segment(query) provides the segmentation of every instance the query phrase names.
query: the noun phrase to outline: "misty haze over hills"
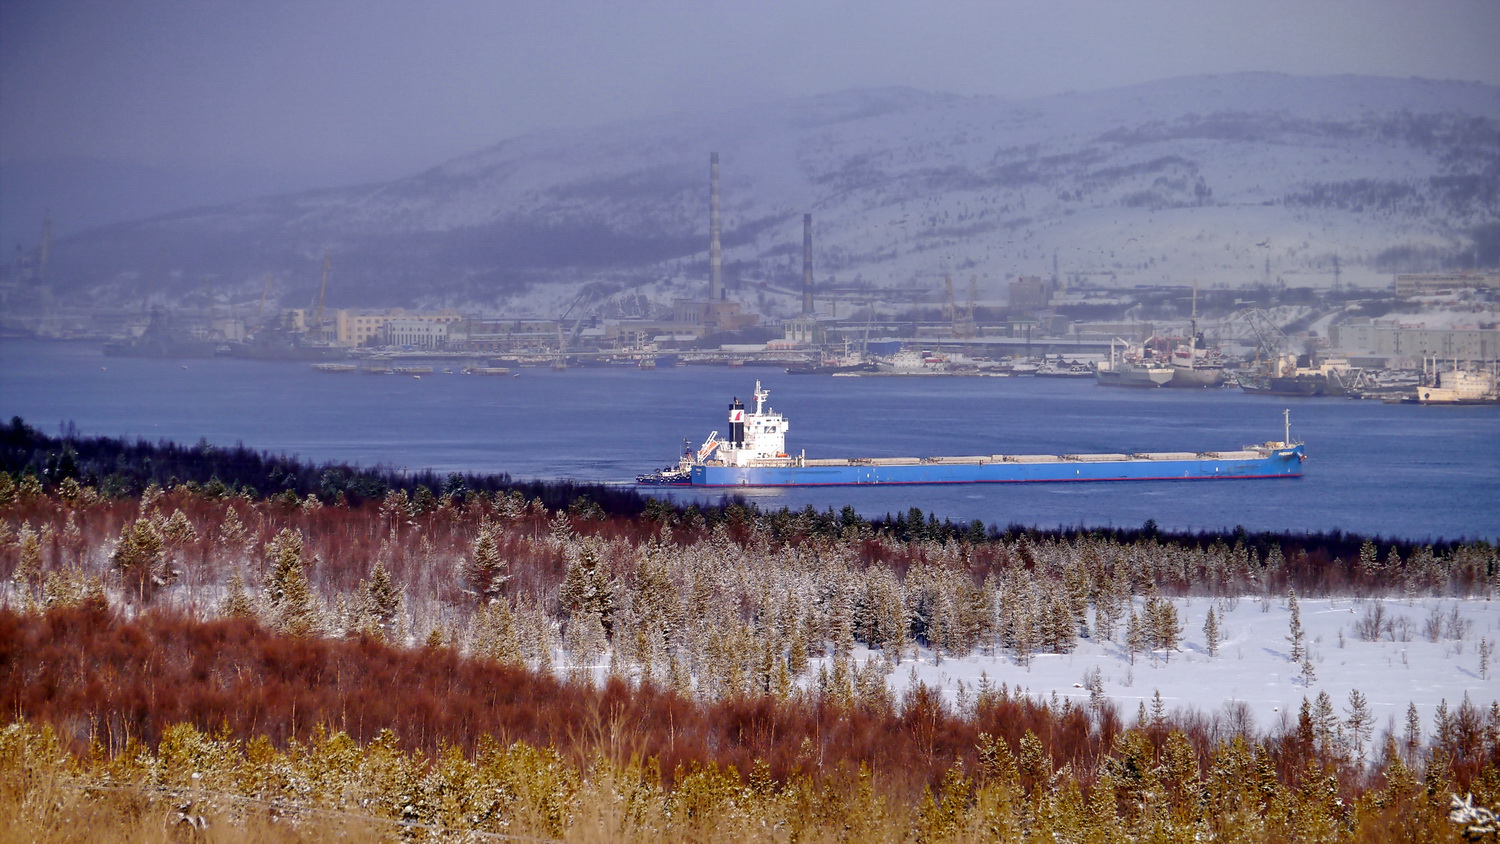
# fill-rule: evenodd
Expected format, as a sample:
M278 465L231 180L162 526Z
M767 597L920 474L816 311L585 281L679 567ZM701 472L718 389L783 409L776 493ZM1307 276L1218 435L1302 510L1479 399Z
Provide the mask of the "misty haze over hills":
M649 286L654 298L701 294L707 273L709 151L720 153L725 277L730 287L759 283L795 288L801 278L801 215L814 214L817 284L938 287L945 273L993 286L1016 274L1052 274L1117 284L1332 284L1335 262L1345 284L1387 284L1393 272L1497 265L1500 249L1500 88L1484 84L1350 76L1306 78L1265 73L1185 78L1116 89L1012 102L896 89L858 90L712 113L691 113L520 137L390 183L268 197L91 230L54 244L50 277L59 293L119 304L190 299L210 289L220 303L258 300L268 272L281 306L302 306L315 294L324 250L331 256L330 306L433 305L548 311L582 281Z

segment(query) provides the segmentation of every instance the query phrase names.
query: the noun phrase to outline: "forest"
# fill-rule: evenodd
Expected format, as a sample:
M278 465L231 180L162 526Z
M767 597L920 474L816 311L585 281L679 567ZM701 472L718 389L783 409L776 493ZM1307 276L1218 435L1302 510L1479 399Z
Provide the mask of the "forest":
M986 682L959 695L903 678L902 665L988 653L1017 664L1106 640L1143 659L1173 659L1187 633L1177 610L1188 597L1225 610L1241 598L1295 610L1298 599L1340 595L1365 602L1351 634L1396 638L1386 605L1420 598L1489 599L1500 587L1497 548L1486 542L1416 545L1343 535L1166 535L1156 530L1052 532L943 522L917 511L872 521L846 511L763 512L740 501L683 508L628 492L518 484L503 478L409 478L212 448L45 437L17 420L0 432L0 671L0 809L30 841L93 837L316 841L353 836L421 840L658 840L1347 841L1493 839L1500 784L1500 704L1462 700L1378 734L1353 701L1343 711L1321 694L1278 723L1257 727L1234 713L1147 705L1125 712L1103 694L1078 702Z

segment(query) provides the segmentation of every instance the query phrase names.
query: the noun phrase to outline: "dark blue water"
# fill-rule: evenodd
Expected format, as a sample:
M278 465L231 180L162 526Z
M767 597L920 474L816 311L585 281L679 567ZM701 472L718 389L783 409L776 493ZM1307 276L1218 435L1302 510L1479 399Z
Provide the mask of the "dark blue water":
M919 507L945 518L1042 526L1138 526L1150 518L1166 529L1335 530L1411 538L1500 538L1500 407L1434 408L1332 399L1268 399L1230 391L1135 391L1096 387L1089 381L1024 378L835 378L783 375L779 370L710 368L522 370L519 378L435 374L417 378L316 373L304 363L104 358L95 344L0 341L0 411L51 433L70 420L83 434L236 444L317 461L621 483L675 459L685 436L697 444L714 428L726 433L725 408L732 397L750 398L757 377L771 390L771 405L789 416L788 449L820 457L1216 450L1282 437L1282 407L1291 407L1293 435L1309 444L1305 477L1295 480L792 489L748 492L747 497L767 507L853 507L872 517Z

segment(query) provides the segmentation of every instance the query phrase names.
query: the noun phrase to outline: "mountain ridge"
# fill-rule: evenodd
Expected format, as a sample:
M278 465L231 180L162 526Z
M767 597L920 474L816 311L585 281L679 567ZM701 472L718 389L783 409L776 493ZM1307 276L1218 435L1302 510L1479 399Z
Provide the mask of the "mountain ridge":
M391 182L265 197L105 227L64 239L55 251L58 282L106 301L179 296L212 277L223 298L258 298L268 271L283 303L299 303L315 285L322 255L331 254L330 304L437 304L547 311L571 284L649 285L661 298L696 293L707 273L707 152L720 152L725 269L731 284L800 282L800 216L813 212L818 284L932 286L947 273L981 276L989 286L1017 274L1052 274L1118 283L1330 283L1335 263L1346 283L1385 283L1392 271L1448 268L1488 256L1500 187L1500 87L1477 83L1353 76L1310 77L1251 73L1192 77L1023 100L888 88L859 89L706 112L686 112L512 138ZM789 304L762 296L756 304L773 312Z

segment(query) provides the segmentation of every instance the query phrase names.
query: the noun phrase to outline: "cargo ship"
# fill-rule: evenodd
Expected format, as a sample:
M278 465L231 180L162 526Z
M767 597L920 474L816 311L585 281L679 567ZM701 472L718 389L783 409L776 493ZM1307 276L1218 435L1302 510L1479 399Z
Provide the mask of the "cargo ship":
M787 454L784 437L789 427L788 418L764 405L770 393L756 382L753 413L736 397L729 406L728 436L721 440L715 430L697 450L688 445L677 464L636 477L638 484L707 487L778 487L836 485L995 483L1129 480L1171 480L1300 477L1305 456L1304 445L1290 438L1289 411L1284 413L1284 439L1227 451L1052 454L993 454L968 456L819 459Z
M1287 354L1268 362L1252 372L1240 375L1237 382L1245 393L1287 397L1334 397L1345 396L1360 374L1349 367L1347 361L1338 358L1315 363L1310 356L1298 356Z
M1099 385L1144 388L1156 388L1170 382L1175 375L1172 367L1152 356L1152 350L1146 345L1134 346L1117 338L1111 341L1110 360L1096 363L1095 379ZM1126 348L1122 354L1116 355L1115 342L1125 342Z

